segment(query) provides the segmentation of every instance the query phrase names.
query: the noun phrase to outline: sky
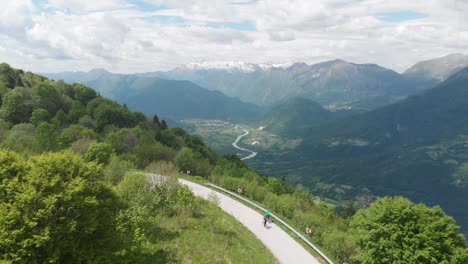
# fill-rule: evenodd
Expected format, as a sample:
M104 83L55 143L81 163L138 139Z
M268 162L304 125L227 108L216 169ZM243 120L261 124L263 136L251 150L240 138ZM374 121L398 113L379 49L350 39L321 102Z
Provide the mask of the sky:
M0 12L0 61L8 63L14 67L36 72L85 71L95 68L101 68L121 73L148 72L166 70L188 63L213 62L218 63L239 62L275 64L298 62L315 63L337 58L356 63L374 63L401 72L419 61L439 57L453 53L468 53L468 0L258 0L2 0Z

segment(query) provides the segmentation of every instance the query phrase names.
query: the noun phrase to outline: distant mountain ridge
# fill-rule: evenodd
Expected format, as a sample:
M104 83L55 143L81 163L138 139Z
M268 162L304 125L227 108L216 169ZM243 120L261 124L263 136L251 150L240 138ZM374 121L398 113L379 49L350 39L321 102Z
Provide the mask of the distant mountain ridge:
M69 72L54 74L43 74L49 78L69 82L81 83L95 89L104 96L127 105L133 109L143 112L150 116L156 113L161 116L178 119L185 118L222 119L252 119L263 112L258 106L242 102L238 99L229 97L218 91L211 91L203 88L189 81L167 80L156 77L144 77L136 75L116 74L98 69L87 72Z

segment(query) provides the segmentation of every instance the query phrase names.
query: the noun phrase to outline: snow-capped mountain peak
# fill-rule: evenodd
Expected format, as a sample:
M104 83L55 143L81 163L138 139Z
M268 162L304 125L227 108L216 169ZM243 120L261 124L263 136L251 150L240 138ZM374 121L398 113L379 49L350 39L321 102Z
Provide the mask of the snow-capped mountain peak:
M181 66L180 68L187 70L212 70L235 71L239 71L248 73L249 72L253 72L259 68L254 64L252 64L244 62L192 62Z
M237 72L249 73L257 71L263 71L267 70L271 68L285 68L291 65L291 63L284 63L280 64L268 63L256 64L244 62L236 61L231 61L227 62L193 62L177 67L182 70L196 71L203 70L216 70L233 72Z

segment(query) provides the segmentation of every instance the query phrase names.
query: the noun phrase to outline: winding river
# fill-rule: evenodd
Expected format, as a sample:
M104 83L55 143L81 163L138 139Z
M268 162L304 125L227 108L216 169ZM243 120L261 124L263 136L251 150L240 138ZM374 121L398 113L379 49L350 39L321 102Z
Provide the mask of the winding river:
M249 131L247 130L243 130L244 132L244 134L237 136L236 140L232 143L232 146L237 149L243 151L251 153L247 156L240 159L242 160L251 159L257 155L257 152L246 149L238 146L237 144L241 139L249 134ZM237 129L237 126L236 127Z

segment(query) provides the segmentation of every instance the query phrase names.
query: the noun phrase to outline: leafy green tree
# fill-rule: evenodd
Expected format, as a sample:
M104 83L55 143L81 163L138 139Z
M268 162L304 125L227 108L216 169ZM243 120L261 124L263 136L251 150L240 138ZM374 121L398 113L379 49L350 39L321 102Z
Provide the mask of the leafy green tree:
M19 191L19 184L26 170L24 163L17 154L11 151L5 150L0 150L0 204L9 203L14 202L15 193ZM0 255L2 251L0 250ZM1 255L0 259L1 261Z
M345 206L341 206L337 208L337 212L344 218L346 219L351 217L356 214L356 210L352 202L348 202Z
M90 116L86 115L79 119L78 124L89 128L92 129L96 129L96 125L95 122Z
M62 126L66 124L68 122L68 118L66 113L61 109L60 110L59 109L53 119L53 120L58 126Z
M283 179L273 178L269 177L268 180L267 185L272 192L278 195L284 194L288 192L288 186L287 182Z
M162 175L176 175L180 173L180 171L178 167L171 162L169 161L161 160L159 161L155 161L149 164L145 169L146 171L157 174Z
M123 229L129 239L128 251L126 251L126 257L132 260L131 263L154 263L157 258L156 254L160 251L159 238L156 234L160 233L156 216L162 212L165 207L168 207L175 203L176 198L166 194L166 184L163 183L159 186L150 186L145 175L135 173L133 174L127 174L119 183L116 187L116 191L120 198L129 205L126 210L122 212L122 217L125 224Z
M17 157L12 159L7 166L2 162L0 166L2 173L2 178L6 176L5 170L20 179L14 195L14 202L3 199L0 203L0 261L7 263L118 263L117 254L122 248L117 219L118 214L122 207L121 203L111 190L101 183L102 173L96 164L85 163L83 159L68 152L64 153L51 153L34 157L25 164L21 165Z
M459 228L452 217L447 216L440 207L429 208L422 204L414 204L406 198L400 197L392 198L386 197L379 199L367 209L358 211L350 223L350 233L355 235L357 250L356 259L364 264L379 263L460 263L468 263L468 259L463 259L462 253L467 251L463 235L459 233Z
M184 212L191 208L192 208L195 199L193 194L191 190L186 186L179 186L178 190L177 188L176 203L177 207L180 211Z
M35 139L35 126L31 124L22 123L14 126L11 129L7 134L5 139L2 143L2 147L6 147L12 150L19 152L23 152L28 153L33 150L32 142L33 143Z
M32 109L28 102L30 101L24 93L19 91L16 89L5 94L2 105L0 109L0 117L14 124L25 122L29 120Z
M5 63L1 63L0 66L0 81L4 83L6 87L12 89L15 87L16 83L16 77L15 70Z
M118 184L128 172L134 169L136 169L135 165L130 161L125 160L115 155L113 155L110 160L109 164L106 166L104 170L104 174L106 181L114 185Z
M80 84L75 83L75 84L72 85L72 87L74 91L74 99L78 100L79 101L84 105L86 105L93 99L97 97L97 95L96 91L90 88Z
M47 122L50 120L50 116L48 111L44 109L40 108L33 110L30 120L31 122L32 123L37 126L41 123L43 122Z
M57 147L57 138L56 127L52 124L44 122L41 122L37 127L35 131L35 141L36 145L38 148L39 152L48 151L52 151L56 149Z
M96 122L97 128L102 131L106 125L114 125L118 127L125 127L126 122L124 108L121 107L115 104L109 104L105 103L100 105L95 109L94 116Z
M138 163L139 167L144 167L148 166L151 162L159 160L164 160L168 161L173 159L176 155L176 152L172 149L156 141L149 144L142 144L137 147L134 152L138 158L139 162Z
M92 130L86 127L79 125L70 125L70 126L64 129L58 138L58 142L61 147L64 148L70 147L72 143L76 141L81 138L96 139L98 138L98 135Z
M183 172L190 171L191 175L195 175L206 176L209 174L211 169L209 161L203 157L200 153L184 146L179 152L175 158L175 163Z
M12 126L10 125L12 124L2 119L0 119L0 148L2 144L10 131L9 131Z
M87 152L88 151L90 146L96 143L97 143L97 141L92 139L86 138L81 138L72 143L71 148L72 151L77 154L82 155L84 156Z
M63 109L64 105L65 105L64 100L61 94L54 86L52 82L46 81L48 82L43 82L39 83L32 88L32 102L34 108L42 108L47 110L51 115L55 115L58 110Z
M142 132L142 129L135 127L137 128L124 128L108 133L106 137L106 142L112 145L116 152L119 153L128 152L133 150L140 145L140 140L139 138Z
M2 104L4 95L9 91L5 84L1 81L0 82L0 107Z
M76 100L72 101L72 102L70 110L68 114L68 118L71 122L75 122L79 120L79 119L87 114L87 112L86 108L80 101Z
M112 155L114 154L114 150L110 144L106 143L96 143L90 145L88 150L86 154L85 153L85 158L89 161L94 161L100 164L108 164Z

